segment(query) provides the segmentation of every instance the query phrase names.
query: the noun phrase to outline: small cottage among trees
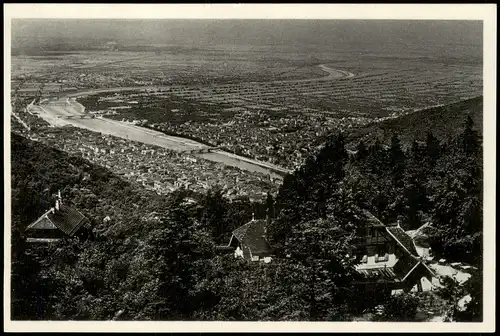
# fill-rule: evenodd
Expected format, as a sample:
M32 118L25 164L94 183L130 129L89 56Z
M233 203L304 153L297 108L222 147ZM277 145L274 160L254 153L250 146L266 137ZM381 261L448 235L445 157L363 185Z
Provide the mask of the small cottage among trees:
M46 212L26 228L25 233L27 242L34 243L47 243L56 242L64 237L71 237L78 233L82 232L84 228L89 229L91 228L89 220L77 210L67 205L63 204L62 198L60 192L58 192L58 196L54 206Z
M272 251L265 237L267 221L262 219L258 220L252 217L252 220L233 231L231 238L227 246L221 246L217 249L226 251L229 249L234 250L235 256L245 258L243 259L254 261L263 261L267 263L271 261Z
M402 229L399 222L391 225L385 225L368 211L363 210L362 214L366 217L367 225L363 228L363 232L355 239L351 253L356 259L356 271L362 275L363 279L356 282L368 290L375 289L379 289L381 286L388 290L399 290L408 291L417 286L418 291L422 291L421 279L426 278L430 283L435 275L433 271L428 267L423 259L419 256L413 241L411 237Z

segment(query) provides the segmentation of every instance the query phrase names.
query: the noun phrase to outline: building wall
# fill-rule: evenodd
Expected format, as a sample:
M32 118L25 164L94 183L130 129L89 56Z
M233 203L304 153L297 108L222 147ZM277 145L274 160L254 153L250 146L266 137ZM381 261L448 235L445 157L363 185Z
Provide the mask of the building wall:
M401 251L397 251L397 243L387 233L384 228L371 228L371 230L367 230L367 234L366 235L358 246L358 254L365 255L369 257L373 257L376 255L395 254L399 256Z
M58 229L31 229L27 231L25 235L28 237L33 238L61 238L65 236L63 232Z
M363 267L369 267L367 268L384 266L391 267L406 253L398 244L387 232L384 228L372 228L366 231L366 235L358 246L357 253Z

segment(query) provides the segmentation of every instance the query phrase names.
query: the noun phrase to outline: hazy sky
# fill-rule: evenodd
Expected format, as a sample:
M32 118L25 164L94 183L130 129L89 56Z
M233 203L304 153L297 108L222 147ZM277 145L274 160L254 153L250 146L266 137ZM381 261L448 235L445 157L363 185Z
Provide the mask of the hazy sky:
M170 44L195 46L228 44L239 45L264 45L317 46L322 48L392 50L447 50L453 54L457 48L482 52L482 21L437 21L385 20L141 20L120 20L116 19L94 20L70 19L66 20L38 19L16 19L12 25L12 47L34 47L48 43L72 44L99 43L110 39L125 44Z

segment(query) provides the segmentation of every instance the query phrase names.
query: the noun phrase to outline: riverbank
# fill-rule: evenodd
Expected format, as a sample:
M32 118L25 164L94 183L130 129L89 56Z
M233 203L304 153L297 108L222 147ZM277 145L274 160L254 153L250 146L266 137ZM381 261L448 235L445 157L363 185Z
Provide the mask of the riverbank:
M149 128L140 127L132 124L101 117L93 118L83 118L85 107L74 98L94 94L125 91L156 91L170 88L172 86L130 86L126 87L92 89L76 92L59 94L55 99L50 99L37 106L41 111L40 116L50 123L55 126L62 126L67 124L97 132L112 135L126 139L159 146L178 151L194 151L207 148L214 147L191 139L178 136L174 136L158 132ZM269 174L287 175L292 171L267 162L263 162L224 150L218 149L207 153L193 153L205 159L237 167L241 169ZM280 83L325 80L331 80L354 76L354 74L344 71L331 68L322 63L319 67L329 75L319 77L299 80L277 81L271 81L271 83Z
M145 128L128 123L105 118L74 118L68 119L67 116L82 116L76 112L72 102L64 100L65 104L59 104L54 101L50 103L33 107L40 110L39 116L54 126L59 126L70 125L103 134L107 134L129 140L157 146L177 151L189 151L209 148L211 147L186 138L170 136L154 130ZM287 174L289 171L282 168L267 163L254 160L223 151L218 150L212 153L196 154L196 156L212 161L235 167L244 170L266 174L274 176Z

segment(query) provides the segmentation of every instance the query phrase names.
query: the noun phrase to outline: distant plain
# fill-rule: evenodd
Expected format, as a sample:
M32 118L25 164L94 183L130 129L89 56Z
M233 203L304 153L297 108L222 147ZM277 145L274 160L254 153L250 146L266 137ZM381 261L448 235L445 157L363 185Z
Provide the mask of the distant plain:
M434 106L444 105L480 96L483 91L482 27L479 21L356 21L256 20L224 21L210 20L120 21L106 20L90 22L21 20L13 26L12 86L14 90L40 90L47 96L77 96L88 112L121 107L132 99L138 104L119 110L118 114L108 117L117 120L146 120L146 126L174 131L179 135L202 140L211 144L226 143L230 149L259 137L264 145L293 144L298 148L306 147L334 131L363 127L370 123L395 118ZM293 150L283 149L275 163L292 167L302 160L286 163ZM228 130L215 139L204 136L214 132L214 128ZM127 99L121 102L110 101L120 90ZM257 150L248 149L247 155L267 157ZM43 35L35 31L44 28Z

